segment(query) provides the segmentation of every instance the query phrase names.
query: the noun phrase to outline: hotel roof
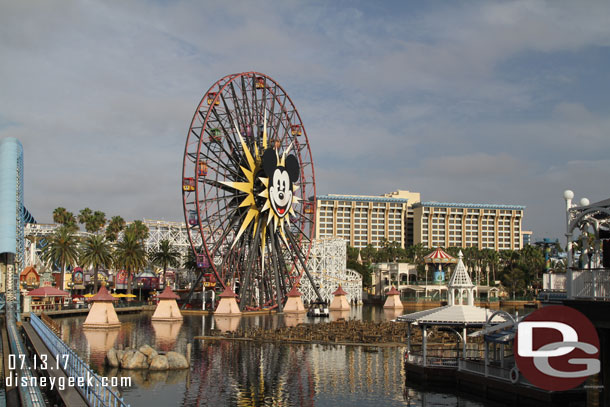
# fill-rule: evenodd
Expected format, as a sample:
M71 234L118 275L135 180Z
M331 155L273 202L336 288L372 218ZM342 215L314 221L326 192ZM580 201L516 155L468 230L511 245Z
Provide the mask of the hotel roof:
M395 198L380 196L369 196L347 195L339 195L329 194L327 195L317 195L317 200L343 201L354 201L377 202L400 203L408 203L408 199L400 198Z
M420 202L413 204L413 208L422 207L444 207L457 208L480 209L490 209L513 210L524 210L527 206L517 205L489 204L460 203L447 203L441 202L429 201L427 202Z

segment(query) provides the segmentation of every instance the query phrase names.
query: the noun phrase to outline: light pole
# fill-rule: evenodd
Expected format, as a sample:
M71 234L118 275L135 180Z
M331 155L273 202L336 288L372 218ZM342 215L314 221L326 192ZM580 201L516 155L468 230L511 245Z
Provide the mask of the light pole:
M142 280L139 280L137 284L137 285L139 289L139 302L141 302L141 298L142 290L143 285L144 285Z

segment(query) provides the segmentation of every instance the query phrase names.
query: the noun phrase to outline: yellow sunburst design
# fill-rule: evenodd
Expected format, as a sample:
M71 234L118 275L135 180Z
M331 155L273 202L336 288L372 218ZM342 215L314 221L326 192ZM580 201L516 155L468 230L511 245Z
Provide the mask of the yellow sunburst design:
M295 215L293 205L301 199L296 196L296 192L299 187L293 184L293 194L292 201L289 205L288 213L282 217L278 216L271 207L268 190L270 180L266 177L258 177L265 187L265 189L257 195L266 198L264 205L259 209L256 205L254 190L255 175L260 171L262 163L262 153L267 149L268 143L267 129L266 125L267 121L267 112L265 112L262 142L262 148L260 151L255 141L254 146L254 154L251 153L240 132L236 125L235 129L243 148L248 167L239 166L247 181L245 182L221 181L221 183L234 189L243 192L247 194L238 207L248 207L247 213L232 244L233 247L251 223L254 222L253 233L253 237L256 233L260 216L267 216L261 220L263 226L261 232L262 261L264 261L266 245L267 231L267 227L273 222L271 229L273 231L278 230L283 241L288 246L287 240L284 234L284 226L290 224L289 215ZM284 166L287 153L292 149L292 143L284 152L281 157L277 156L278 166Z

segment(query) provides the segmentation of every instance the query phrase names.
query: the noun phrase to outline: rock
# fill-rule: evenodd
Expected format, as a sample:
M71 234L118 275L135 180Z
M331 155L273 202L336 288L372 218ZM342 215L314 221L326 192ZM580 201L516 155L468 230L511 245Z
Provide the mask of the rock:
M122 351L122 353L119 359L119 361L122 368L126 363L129 358L131 358L132 354L136 351L125 349L127 350Z
M129 351L123 358L123 363L121 364L122 368L127 369L148 369L148 361L146 356L142 353L138 351Z
M118 359L119 365L120 365L122 358L124 354L124 350L120 350L120 349L116 351L117 361Z
M164 355L157 355L152 358L149 368L151 370L168 370L169 368L168 358Z
M169 366L169 369L173 370L176 369L185 369L189 367L189 363L188 362L184 356L176 352L170 351L171 352L167 352L167 358Z
M154 350L148 355L147 359L148 361L149 366L152 361L152 359L158 355L158 352Z
M146 344L147 345L142 345L138 350L142 353L148 358L149 357L151 353L156 352L152 347Z
M118 367L119 365L119 359L118 359L116 350L114 348L109 349L106 356L108 365L112 367Z

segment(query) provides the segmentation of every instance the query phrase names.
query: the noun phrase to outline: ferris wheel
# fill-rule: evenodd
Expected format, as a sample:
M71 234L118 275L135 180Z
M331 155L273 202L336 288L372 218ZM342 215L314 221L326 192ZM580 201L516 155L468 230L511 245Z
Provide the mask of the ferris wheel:
M278 306L281 312L284 299L293 286L298 284L304 272L311 278L306 266L315 224L315 182L313 162L305 129L296 108L282 87L269 76L254 71L225 76L219 80L205 93L194 114L187 137L183 163L182 191L184 212L190 241L203 276L213 276L223 289L230 287L238 296L241 310Z

